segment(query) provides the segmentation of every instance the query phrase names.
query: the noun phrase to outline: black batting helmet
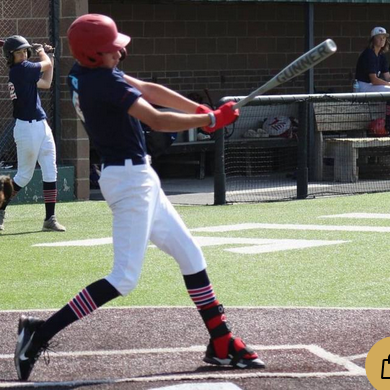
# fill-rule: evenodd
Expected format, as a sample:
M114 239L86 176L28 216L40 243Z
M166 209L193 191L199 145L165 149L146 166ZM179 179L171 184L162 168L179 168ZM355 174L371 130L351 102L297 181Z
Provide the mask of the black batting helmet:
M16 35L14 35L9 37L4 41L3 50L4 55L7 60L7 64L11 67L14 63L14 59L13 52L23 49L27 48L27 52L28 58L30 58L32 53L31 47L32 49L32 47L26 39L22 36Z

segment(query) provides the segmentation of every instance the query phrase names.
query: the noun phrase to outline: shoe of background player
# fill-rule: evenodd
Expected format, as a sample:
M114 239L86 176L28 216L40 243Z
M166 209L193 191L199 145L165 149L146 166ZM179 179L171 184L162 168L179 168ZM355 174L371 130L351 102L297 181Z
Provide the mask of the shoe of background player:
M265 363L259 359L258 354L244 344L245 343L239 338L235 338L233 337L229 340L228 355L226 358L221 358L217 357L213 345L212 339L211 339L206 351L203 361L210 364L226 366L232 366L236 368L246 369L251 368L265 368Z
M48 342L42 345L38 345L32 341L33 336L38 328L44 323L44 321L30 316L26 316L22 315L19 320L18 331L18 338L15 351L14 360L17 373L19 380L25 381L28 380L34 365L42 353L48 349Z
M45 231L66 231L66 228L58 222L55 215L52 215L48 220L44 221L42 230Z
M0 231L3 230L4 230L4 224L5 214L5 210L0 210Z

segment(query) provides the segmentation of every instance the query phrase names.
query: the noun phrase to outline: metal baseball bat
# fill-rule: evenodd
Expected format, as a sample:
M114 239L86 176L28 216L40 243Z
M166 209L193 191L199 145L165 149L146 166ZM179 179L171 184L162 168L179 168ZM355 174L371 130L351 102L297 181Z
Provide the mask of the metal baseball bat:
M328 39L323 42L301 56L286 67L274 77L265 84L254 91L246 97L235 104L232 108L237 109L242 107L251 101L257 96L262 94L282 84L303 73L316 65L335 53L337 51L337 47L335 43L332 39Z

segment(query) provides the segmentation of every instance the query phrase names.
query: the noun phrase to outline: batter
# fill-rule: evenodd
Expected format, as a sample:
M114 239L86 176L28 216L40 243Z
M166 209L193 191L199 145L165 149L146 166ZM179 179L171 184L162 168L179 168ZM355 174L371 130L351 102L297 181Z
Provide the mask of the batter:
M19 334L15 354L15 362L19 379L27 380L35 362L48 345L49 340L58 332L75 321L84 317L112 299L129 294L137 286L149 240L166 253L172 256L178 264L190 297L196 305L210 335L210 341L204 359L206 363L244 368L263 368L264 364L255 352L246 346L240 338L234 338L226 321L223 307L218 301L206 271L206 263L202 251L161 189L159 178L147 161L145 142L140 120L156 131L184 131L190 128L202 127L210 133L237 120L238 111L231 108L235 103L229 102L214 112L160 85L144 82L124 74L116 67L126 54L125 48L130 41L130 37L119 33L113 20L104 15L88 14L80 17L69 27L68 36L71 51L77 62L70 71L68 80L74 106L91 140L102 159L102 171L99 183L103 194L113 214L113 231L114 263L111 273L106 277L87 286L66 305L46 321L31 317L21 316L19 323ZM184 113L157 111L150 103L178 110Z

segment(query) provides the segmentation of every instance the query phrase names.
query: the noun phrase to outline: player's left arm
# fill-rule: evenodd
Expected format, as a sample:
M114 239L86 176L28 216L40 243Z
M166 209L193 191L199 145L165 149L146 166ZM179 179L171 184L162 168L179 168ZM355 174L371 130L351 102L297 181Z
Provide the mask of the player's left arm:
M143 99L144 99L151 104L174 109L187 113L192 114L196 113L199 106L199 104L186 98L172 90L161 85L149 82L145 82L127 75L124 75L124 79L125 79L127 83L139 90L142 94Z

